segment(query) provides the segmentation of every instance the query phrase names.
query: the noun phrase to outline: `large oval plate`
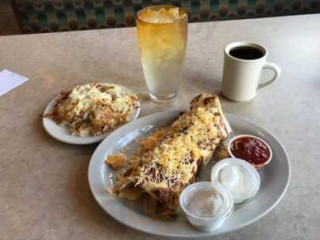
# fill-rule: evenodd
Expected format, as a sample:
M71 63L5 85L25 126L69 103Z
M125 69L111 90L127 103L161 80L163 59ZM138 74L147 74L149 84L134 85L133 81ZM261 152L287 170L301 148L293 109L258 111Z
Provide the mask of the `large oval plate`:
M132 122L120 128L111 134L98 146L91 159L89 167L89 182L91 190L96 200L107 213L120 222L135 229L148 233L157 235L175 237L199 237L216 235L233 231L246 226L256 221L271 211L279 202L283 196L289 184L290 176L290 165L288 157L284 148L280 143L271 133L249 121L231 114L225 114L235 134L250 134L258 136L262 138L269 143L273 151L273 159L268 165L259 171L261 178L261 187L255 198L242 204L237 205L233 214L218 231L208 233L200 232L191 228L185 219L181 218L175 221L166 221L157 219L149 216L141 211L141 206L138 204L121 200L111 195L107 190L111 188L112 184L110 177L113 171L103 163L107 155L118 153L120 149L133 143L135 139L144 135L156 128L170 125L179 115L180 111L168 111L147 116ZM209 176L203 173L201 178L209 180ZM210 172L211 168L207 166L204 172Z

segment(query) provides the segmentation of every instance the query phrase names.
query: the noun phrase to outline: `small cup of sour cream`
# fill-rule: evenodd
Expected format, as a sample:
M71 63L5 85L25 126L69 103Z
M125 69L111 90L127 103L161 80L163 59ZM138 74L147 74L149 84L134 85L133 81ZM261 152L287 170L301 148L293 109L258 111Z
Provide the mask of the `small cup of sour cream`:
M184 189L179 198L180 206L184 214L187 218L189 222L192 226L198 230L206 232L210 232L219 229L227 218L232 214L234 206L232 197L230 193L222 186L218 184L210 182L198 182L188 186L188 187Z
M258 191L260 187L260 176L255 167L246 161L240 159L234 158L227 158L216 163L213 167L211 173L211 181L217 184L221 184L231 195L235 204L244 202L248 199L253 197Z

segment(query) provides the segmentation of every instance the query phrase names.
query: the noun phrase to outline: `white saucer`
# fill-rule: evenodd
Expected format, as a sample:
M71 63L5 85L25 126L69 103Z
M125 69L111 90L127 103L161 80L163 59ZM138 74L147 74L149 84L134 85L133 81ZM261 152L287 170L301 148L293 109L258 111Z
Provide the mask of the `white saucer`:
M96 136L85 137L73 136L68 132L66 128L60 125L59 125L51 119L46 117L43 117L42 121L45 129L47 133L55 139L65 143L72 144L80 145L84 145L96 143L101 141L112 132L112 131L102 135ZM138 101L132 113L130 122L138 118L140 111L140 102ZM49 103L46 108L43 114L43 116L44 116L49 113L52 109L59 95ZM129 89L120 85L116 85L119 87L124 91L130 93L134 93ZM105 83L100 83L103 84L107 84Z

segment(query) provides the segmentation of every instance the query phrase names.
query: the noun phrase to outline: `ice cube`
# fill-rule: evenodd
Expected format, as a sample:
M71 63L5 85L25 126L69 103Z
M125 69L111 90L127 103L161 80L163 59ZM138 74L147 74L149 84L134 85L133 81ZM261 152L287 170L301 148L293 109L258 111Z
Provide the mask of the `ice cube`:
M168 9L170 10L168 11L171 16L176 20L179 20L180 17L179 12L179 8L170 8L172 9Z
M140 16L140 19L146 22L153 23L158 23L160 16L159 12L157 11L152 10L148 8L142 12Z
M174 22L174 18L172 16L168 11L168 10L164 8L160 8L158 12L159 12L160 20L159 18L159 23L170 23Z
M178 7L172 8L167 9L167 8L162 7L160 8L155 10L148 8L140 15L140 19L141 19L144 21L151 23L172 23L177 21L181 19L187 15L184 13L182 14L181 15Z
M175 8L170 8L169 11L170 15L177 21L185 17L186 15L187 14L182 11L179 11L181 10L177 7Z

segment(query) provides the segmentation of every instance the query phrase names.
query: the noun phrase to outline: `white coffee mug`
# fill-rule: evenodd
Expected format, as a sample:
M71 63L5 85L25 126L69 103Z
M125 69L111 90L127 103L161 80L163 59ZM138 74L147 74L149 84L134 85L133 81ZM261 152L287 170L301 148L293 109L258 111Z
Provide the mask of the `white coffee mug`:
M222 90L222 94L227 98L231 100L238 101L248 101L254 98L259 90L269 85L279 78L281 72L280 68L276 64L270 63L266 61L268 54L267 50L260 45L254 43L246 42L233 42L226 46L224 52L224 65L223 69ZM257 50L261 54L259 57L252 59L236 57L229 54L231 50L242 48L241 47L253 48ZM269 69L275 72L273 78L263 83L259 83L262 69Z

